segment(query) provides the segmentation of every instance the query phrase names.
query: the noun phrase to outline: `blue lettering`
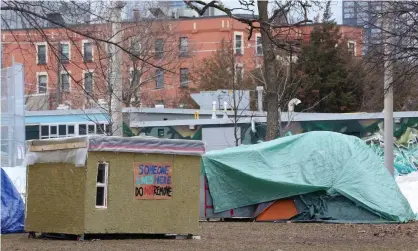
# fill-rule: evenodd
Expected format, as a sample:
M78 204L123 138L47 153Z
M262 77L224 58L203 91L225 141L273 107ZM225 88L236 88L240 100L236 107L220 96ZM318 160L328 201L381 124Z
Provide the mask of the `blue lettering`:
M144 168L144 174L147 175L149 174L149 168L150 167L146 166Z
M141 185L141 184L152 185L154 182L154 176L150 175L148 176L144 176L140 178L142 179L138 180L137 180L136 184Z
M167 183L166 184L170 185L171 183L171 176L168 176L167 179Z
M140 175L143 174L143 165L141 165L143 164L139 165L139 173Z
M166 184L167 180L166 176L158 176L156 180L157 184Z

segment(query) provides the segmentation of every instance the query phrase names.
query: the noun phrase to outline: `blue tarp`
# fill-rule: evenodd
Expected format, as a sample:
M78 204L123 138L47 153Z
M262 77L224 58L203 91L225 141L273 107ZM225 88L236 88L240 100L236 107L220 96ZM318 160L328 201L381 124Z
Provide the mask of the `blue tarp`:
M21 196L4 170L1 168L1 234L23 232L24 230L25 207Z

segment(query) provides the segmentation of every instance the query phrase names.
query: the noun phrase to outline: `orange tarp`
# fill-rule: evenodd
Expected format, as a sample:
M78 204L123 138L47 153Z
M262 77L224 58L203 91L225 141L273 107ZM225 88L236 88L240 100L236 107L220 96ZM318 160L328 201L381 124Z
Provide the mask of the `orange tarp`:
M283 199L285 200L280 200L276 201L270 206L257 216L256 221L267 221L284 220L288 219L298 214L294 200L288 199Z

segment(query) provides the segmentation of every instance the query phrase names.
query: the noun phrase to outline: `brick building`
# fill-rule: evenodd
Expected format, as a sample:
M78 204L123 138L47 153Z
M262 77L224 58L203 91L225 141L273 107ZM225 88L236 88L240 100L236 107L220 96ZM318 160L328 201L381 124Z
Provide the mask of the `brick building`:
M262 62L261 42L259 32L255 31L248 41L248 26L225 16L212 17L165 20L147 20L139 22L127 22L122 25L123 36L120 48L123 52L122 77L124 89L124 102L126 106L152 107L157 104L163 104L167 107L182 107L188 97L191 89L198 89L198 83L193 82L189 76L203 58L210 57L216 51L222 39L232 42L237 56L237 65L245 70L250 69ZM111 33L111 24L71 25L69 29L55 28L46 28L41 30L26 29L2 30L2 67L10 66L14 62L25 64L25 92L27 96L26 106L28 110L42 110L55 109L60 104L66 104L73 108L91 108L109 99L108 78L109 50L107 42ZM356 56L362 56L362 28L341 26L340 30L347 41L349 50ZM293 31L292 39L307 41L313 26L307 25Z

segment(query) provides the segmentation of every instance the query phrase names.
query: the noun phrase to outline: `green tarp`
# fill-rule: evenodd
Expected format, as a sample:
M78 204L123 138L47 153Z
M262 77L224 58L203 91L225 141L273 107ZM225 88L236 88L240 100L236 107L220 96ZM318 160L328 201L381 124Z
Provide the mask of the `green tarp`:
M202 158L202 167L207 177L209 187L213 200L215 213L227 210L274 200L320 191L324 191L329 195L344 196L356 205L368 210L382 218L388 221L403 222L414 219L415 216L408 202L400 191L394 179L389 173L376 154L359 138L332 132L319 132L315 131L278 139L253 145L244 145L206 153Z

